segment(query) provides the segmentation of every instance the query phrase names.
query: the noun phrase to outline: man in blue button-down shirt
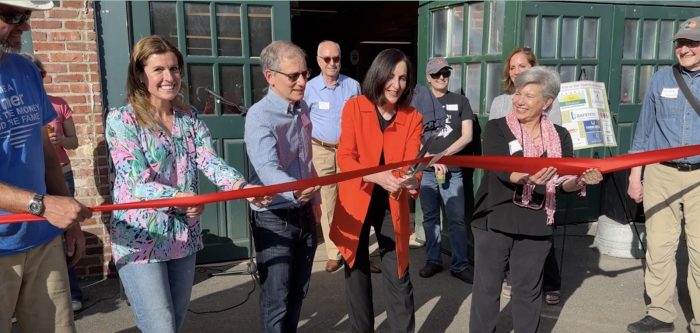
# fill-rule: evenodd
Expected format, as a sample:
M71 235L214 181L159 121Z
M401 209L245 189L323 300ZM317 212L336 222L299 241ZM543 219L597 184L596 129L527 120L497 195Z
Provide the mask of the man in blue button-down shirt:
M304 99L309 107L312 126L312 145L314 166L319 176L335 174L339 171L336 164L336 151L340 130L341 114L346 100L360 94L360 86L357 81L344 75L340 74L341 60L341 53L340 46L332 41L324 41L319 44L317 52L317 61L322 73L309 81L305 89ZM332 221L337 193L337 186L333 184L321 188L321 223L328 260L326 264L326 271L333 272L342 267L339 253L337 248L328 235Z
M269 86L267 95L251 107L246 118L244 139L252 169L250 182L259 185L270 185L299 180L316 176L312 161L311 138L312 127L307 105L303 100L305 87L309 76L303 50L288 41L274 41L262 50L260 58L263 72ZM320 214L318 193L319 185L305 189L276 194L270 205L265 207L250 204L254 211L253 234L255 242L257 266L260 276L261 286L260 307L262 332L296 332L303 299L308 291L312 265L317 244L316 235L316 223Z
M688 288L693 311L700 308L700 188L700 155L672 161L649 165L644 171L644 184L642 184L642 167L633 168L629 178L628 194L637 202L643 201L646 219L647 244L645 280L646 292L650 299L646 317L628 326L628 332L670 332L674 330L674 321L677 317L673 301L676 284L676 256L681 230L681 218L685 218L686 240L689 260L688 279ZM677 69L695 99L700 99L700 16L684 21L674 37L675 54L679 62L679 67L661 69L651 79L643 104L630 153L682 146L700 144L700 110L695 110L679 87L673 71ZM696 317L690 324L692 332L700 332L700 323Z

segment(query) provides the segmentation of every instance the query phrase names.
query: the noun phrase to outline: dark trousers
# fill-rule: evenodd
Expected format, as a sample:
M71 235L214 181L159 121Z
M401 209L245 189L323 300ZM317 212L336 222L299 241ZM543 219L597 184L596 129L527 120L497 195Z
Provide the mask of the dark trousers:
M260 312L262 327L262 332L296 332L301 310L302 302L308 292L312 266L317 244L315 221L311 205L306 205L301 208L289 209L281 209L256 212L253 224L253 232L255 244L257 265L261 281Z
M551 246L544 265L543 288L544 292L553 291L559 291L561 288L561 276L555 253L553 241Z
M506 267L509 263L512 289L511 305L514 333L538 332L542 305L542 289L543 267L551 245L551 237L534 237L501 233L496 231L473 228L475 243L475 270L470 321L470 332L495 332L497 317L500 311L500 298L502 281L505 276Z
M387 309L387 319L391 332L413 332L415 328L415 317L413 293L408 268L402 278L398 278L397 258L395 248L395 235L390 211L386 209L373 212L370 208L360 235L355 262L352 268L345 264L346 297L350 320L353 332L358 333L374 332L374 314L373 309L371 275L369 267L369 242L370 226L374 227L380 253L382 276L383 292Z

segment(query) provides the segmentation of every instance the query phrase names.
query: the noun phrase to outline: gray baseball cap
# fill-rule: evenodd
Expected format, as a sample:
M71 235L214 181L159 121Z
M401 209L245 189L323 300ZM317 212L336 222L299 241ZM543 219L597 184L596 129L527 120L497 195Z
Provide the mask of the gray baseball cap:
M438 72L444 68L453 69L448 64L446 59L442 57L434 57L436 58L431 58L428 62L426 68L426 73L429 74L434 74Z
M700 41L700 16L691 18L683 22L674 37L674 41L680 39L686 39L694 41Z

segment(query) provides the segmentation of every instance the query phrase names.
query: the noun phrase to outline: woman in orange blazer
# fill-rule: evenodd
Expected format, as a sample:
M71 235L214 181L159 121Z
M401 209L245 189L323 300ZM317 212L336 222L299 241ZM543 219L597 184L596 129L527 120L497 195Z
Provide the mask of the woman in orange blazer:
M374 319L368 247L370 227L374 227L379 247L383 278L383 288L387 306L388 321L392 332L412 332L415 327L413 290L408 271L408 258L410 228L408 197L416 195L421 181L414 175L396 177L390 170L343 182L338 184L338 195L330 235L345 260L346 297L353 332L374 332ZM415 159L419 151L423 127L421 114L409 105L415 80L410 60L399 49L388 49L381 52L374 60L362 85L362 95L348 100L343 109L337 159L340 170L347 171Z

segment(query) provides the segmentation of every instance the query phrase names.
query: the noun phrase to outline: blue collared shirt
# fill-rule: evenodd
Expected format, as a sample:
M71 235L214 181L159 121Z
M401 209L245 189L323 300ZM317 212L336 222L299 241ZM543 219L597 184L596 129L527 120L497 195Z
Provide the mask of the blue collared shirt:
M304 99L309 107L313 129L312 133L313 137L324 142L337 143L340 133L341 114L345 103L349 98L360 95L360 84L355 80L344 75L340 74L338 79L334 87L328 87L325 80L321 74L309 81L306 86Z
M260 185L273 185L308 178L315 177L316 173L312 161L311 134L312 127L307 106L303 100L291 105L270 88L268 94L250 108L246 116L244 138L248 157L252 167L249 183ZM271 204L265 208L260 208L250 205L252 210L261 211L273 209L298 207L300 203L295 199L292 191L276 194ZM313 199L311 204L319 203L318 192Z
M671 68L664 68L653 75L651 80L643 103L632 146L629 152L638 152L668 148L700 144L700 117L686 99L676 82ZM700 72L691 72L683 70L681 74L695 98L700 99ZM674 160L678 162L695 164L700 162L700 155Z

